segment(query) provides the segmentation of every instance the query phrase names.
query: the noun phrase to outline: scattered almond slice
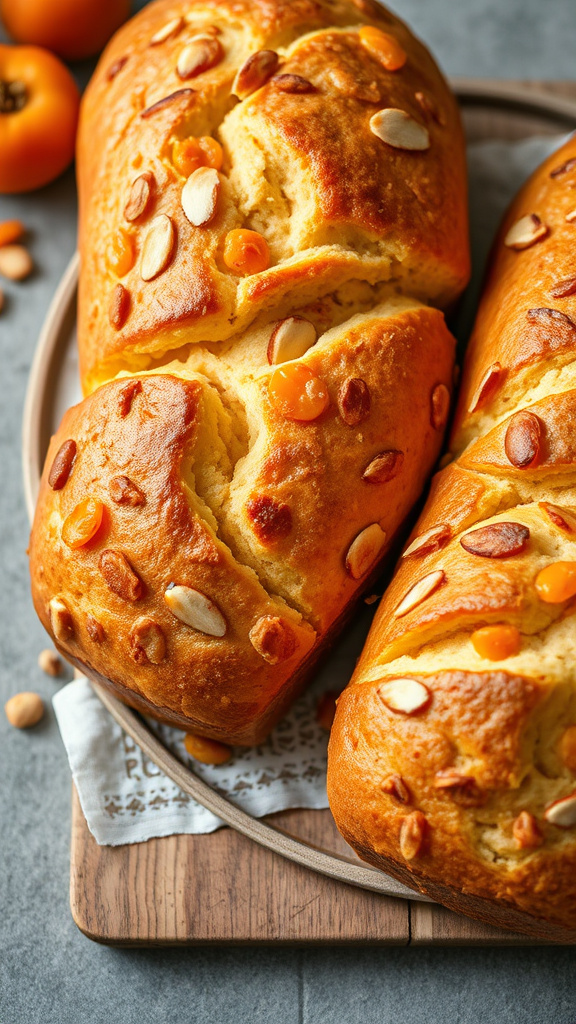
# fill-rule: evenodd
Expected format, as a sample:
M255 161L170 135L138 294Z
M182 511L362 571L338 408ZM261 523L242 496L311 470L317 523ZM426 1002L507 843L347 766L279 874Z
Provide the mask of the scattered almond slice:
M7 701L5 705L5 713L9 722L13 727L21 729L32 727L40 721L44 714L44 705L42 699L38 694L31 692L22 692L17 694Z
M441 524L432 528L417 536L402 554L402 558L410 557L416 555L422 556L443 547L451 538L451 529L449 525L445 524Z
M104 642L106 635L104 629L99 621L91 615L89 613L86 617L86 629L89 636L93 642L100 644Z
M431 394L431 410L430 415L431 419L431 423L434 429L441 430L447 422L450 409L450 392L445 384L439 383L433 390Z
M538 502L540 507L554 526L569 534L576 534L576 517L573 513L562 507L545 501Z
M171 584L164 593L165 601L175 617L188 626L208 635L220 637L225 635L227 626L223 615L214 603L204 594L190 587Z
M119 505L135 508L145 504L146 499L140 488L128 477L124 475L117 475L110 480L109 485L109 492L110 496L115 503Z
M432 699L432 693L426 685L415 679L408 677L402 677L390 680L379 685L377 689L378 696L390 710L407 715L413 715L427 707Z
M514 224L508 231L504 240L504 244L509 248L520 250L527 248L547 236L549 230L548 226L543 223L538 215L534 214L528 214L523 217Z
M422 125L411 117L406 111L396 108L386 108L374 114L370 119L370 128L373 134L392 147L406 150L419 151L427 150L430 145L430 138L428 130Z
M399 839L400 851L405 860L410 861L416 857L423 851L425 843L428 826L427 819L421 811L416 810L410 814L402 821Z
M514 838L519 848L524 849L535 848L541 846L543 842L543 838L534 815L526 811L522 811L514 821L512 829Z
M99 568L110 590L125 601L134 602L140 600L144 592L144 586L140 578L129 561L123 553L114 549L106 549L101 552L99 560Z
M119 283L114 287L110 300L108 312L110 324L117 330L121 329L127 318L130 305L130 294L124 286Z
M189 176L182 190L181 197L182 207L187 218L194 226L201 227L210 223L216 212L221 187L218 172L212 167L199 167Z
M526 319L530 325L534 325L545 330L550 330L554 331L559 328L564 331L570 332L574 338L576 335L576 322L565 313L555 308L547 307L530 308L526 312Z
M148 616L141 616L133 623L129 635L130 654L137 664L151 664L158 665L163 661L166 655L166 640L161 626L153 619Z
M384 779L380 787L382 791L396 798L401 803L405 804L410 803L411 796L410 791L403 778L400 775L394 774Z
M135 379L127 382L118 392L118 407L120 415L124 419L131 411L134 400L136 396L142 393L142 381Z
M52 677L57 677L61 675L63 668L62 662L56 651L49 649L43 649L38 656L38 666L44 673Z
M148 107L141 111L140 116L143 119L151 118L167 107L184 100L188 104L191 97L195 95L195 90L188 88L181 88L160 99Z
M24 246L17 244L8 244L0 247L0 274L6 278L13 281L19 281L29 276L33 269L33 261L28 251Z
M274 75L271 81L276 88L280 91L289 94L304 94L316 92L315 86L307 79L302 76L295 74L286 73Z
M545 819L550 823L559 827L566 828L570 828L576 825L576 791L566 797L556 800L545 809L544 814Z
M568 297L576 293L576 277L573 276L557 282L551 289L550 293L553 298L563 298Z
M114 80L119 73L128 62L128 56L122 56L114 61L109 67L106 74L106 79L110 82Z
M291 316L275 324L270 337L267 350L267 357L269 365L275 365L300 358L317 341L317 334L316 329L310 321L298 316Z
M52 630L55 638L61 642L67 642L72 638L74 631L74 626L72 616L67 606L63 600L55 597L50 600L48 607L48 613Z
M523 524L512 521L501 521L477 528L464 534L460 540L461 547L472 555L487 558L506 558L521 554L526 549L530 536L530 529Z
M198 76L213 67L221 60L223 53L221 44L214 36L206 33L194 36L181 52L178 59L176 70L179 77L184 80Z
M567 160L559 166L555 167L550 173L550 178L555 179L563 176L576 168L576 158L572 157Z
M184 19L180 16L169 21L152 36L149 43L150 46L156 46L168 40L169 38L174 37L180 32L184 24Z
M279 64L278 54L272 50L261 50L254 53L249 57L238 71L232 84L231 93L242 101L262 87L275 72Z
M375 456L370 462L362 474L362 479L369 483L377 485L388 482L396 477L401 470L404 460L404 456L403 452L393 449L382 452Z
M409 590L395 610L393 615L397 618L402 617L416 607L426 599L443 583L446 577L443 570L436 570L421 579Z
M557 749L563 763L570 771L576 774L576 725L573 724L568 726L563 732L558 744Z
M504 442L505 454L512 465L518 469L532 468L538 464L544 435L544 427L538 416L527 410L521 410L512 415L507 426Z
M127 221L132 222L136 220L146 212L150 203L155 185L155 178L152 172L144 172L135 179L132 183L129 194L128 199L124 208L124 216Z
M172 255L175 239L175 231L171 218L164 214L160 214L152 221L143 245L140 270L141 276L144 281L152 280L165 270L169 263Z
M266 615L260 617L249 632L249 638L252 645L261 657L270 664L275 665L287 660L293 655L297 647L296 637L287 623L277 616Z
M565 221L569 223L573 223L576 222L576 209L573 210L568 212L565 216Z
M502 367L500 362L494 362L486 371L481 380L473 396L468 408L468 412L472 413L483 407L488 399L492 395L499 383L502 376Z
M435 775L433 783L434 788L439 789L449 789L467 787L473 785L475 781L474 777L457 772L454 768L440 769Z
M349 377L343 383L339 389L337 399L339 415L347 426L356 426L369 416L371 405L371 396L369 387L363 379L359 378Z
M386 542L386 534L377 523L373 523L360 532L349 547L345 560L346 570L353 579L359 579L367 573L377 560Z

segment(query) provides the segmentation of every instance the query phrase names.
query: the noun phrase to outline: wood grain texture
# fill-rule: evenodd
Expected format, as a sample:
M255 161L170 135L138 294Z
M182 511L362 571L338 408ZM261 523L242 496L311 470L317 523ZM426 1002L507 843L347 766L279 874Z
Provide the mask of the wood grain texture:
M545 941L539 941L459 915L437 904L426 904L410 902L410 945L420 946L425 945L457 945L480 946L515 945L541 945L552 944Z
M228 942L339 943L367 942L405 946L409 940L409 913L407 901L375 895L317 875L280 857L227 828L208 835L173 836L121 847L99 847L88 830L76 792L73 788L72 817L71 907L74 921L87 936L101 942L126 945ZM337 833L329 811L292 811L269 816L274 823L313 843L351 853Z
M528 939L452 913L440 906L384 897L322 877L279 857L227 828L206 836L174 836L122 847L99 847L89 832L74 790L72 807L71 906L75 922L87 936L101 942L126 945L214 943L218 942L351 943L473 945L510 945L533 944ZM515 114L499 104L488 107L467 105L463 115L469 140L522 138L532 134L554 134L563 130L561 120L546 118L545 113ZM350 856L351 852L337 833L329 811L292 811L269 816L269 821L320 848ZM488 86L516 87L522 94L576 99L576 82L492 82ZM28 502L33 506L33 487Z

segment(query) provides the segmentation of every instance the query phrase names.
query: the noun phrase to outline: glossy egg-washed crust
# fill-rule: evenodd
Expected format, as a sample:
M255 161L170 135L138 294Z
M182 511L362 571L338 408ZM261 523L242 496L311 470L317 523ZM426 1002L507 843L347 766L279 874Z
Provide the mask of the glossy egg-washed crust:
M273 368L235 379L255 428L249 441L207 376L189 370L185 378L180 364L170 364L166 371L107 383L67 413L49 448L32 535L31 566L36 611L51 631L49 601L57 595L71 612L74 626L65 641L55 637L66 654L146 701L167 719L210 736L238 743L258 743L291 699L293 674L324 644L334 624L369 582L368 572L355 579L346 570L346 555L357 534L376 522L387 536L378 564L421 491L441 443L442 429L433 423L432 397L439 385L449 388L454 345L440 312L405 301L386 307L388 316L364 315L324 335L302 359L327 385L331 402L322 416L306 424L284 419L272 407L267 386ZM198 590L214 601L227 622L224 637L205 636L174 618L163 597L171 582ZM62 538L63 521L87 495L105 505L105 519L93 541L72 551ZM144 584L138 600L127 600L110 589L99 566L103 550L121 551ZM269 664L251 643L250 630L270 616L289 634L288 655ZM142 616L153 619L165 635L166 655L159 664L149 664L130 643L131 631ZM371 401L361 420L354 425L343 421L339 396L350 378L363 380ZM47 478L57 452L67 440L76 443L76 454L66 485L54 491ZM362 479L366 467L382 452L395 452L393 476L378 483ZM116 502L113 479L126 477L143 495L138 505ZM414 393L423 397L408 421L402 414ZM96 641L87 630L87 615L104 628ZM382 388L382 375L394 386Z
M573 257L576 239L576 141L574 137L538 169L510 207L499 235L466 362L451 442L452 461L434 479L430 496L377 615L351 684L341 697L330 742L328 784L331 807L341 832L362 857L449 906L492 923L544 938L570 942L576 941L576 814L555 825L551 806L576 794L576 698L574 599L548 603L535 583L541 570L556 562L576 563L576 270ZM492 625L514 626L520 631L517 653L490 661L470 640L475 630ZM401 677L425 685L430 698L412 713L404 713L383 702ZM522 248L513 248L518 221L533 214L534 240L522 231ZM403 616L395 614L406 595L426 577L414 601Z
M183 3L160 0L149 5L117 33L103 55L84 98L78 145L81 262L79 324L81 375L86 392L123 369L139 369L181 345L227 338L243 330L261 312L280 316L337 291L349 281L369 282L362 300L339 295L340 318L373 304L383 291L406 293L443 308L459 294L468 276L464 147L457 106L430 54L402 22L376 4L346 0L214 0ZM191 135L216 137L225 152L216 217L201 231L191 226L179 201L185 180L172 163L173 141ZM236 228L255 229L263 234L270 248L270 268L247 278L237 277L222 261L226 232ZM302 78L310 91L286 92L274 77L240 103L230 94L235 75L249 56L262 49L278 52L278 75ZM403 109L429 132L430 146L424 153L392 147L370 132L371 115L387 107ZM109 240L120 227L128 230L136 250L135 266L122 278L129 308L122 327L113 326L108 320L109 301L118 281L105 259ZM160 214L171 218L176 237L169 265L153 281L141 281L140 254L150 223ZM216 30L222 57L208 70L184 81L177 73L178 58L195 34ZM390 72L360 43L359 30L370 23L395 37L408 55L403 68ZM153 175L150 201L139 218L128 223L123 215L132 182L141 174ZM182 27L159 45L150 45L156 32L182 17Z
M229 743L258 744L277 721L375 576L438 456L450 405L454 343L438 307L456 297L468 275L463 139L455 101L427 51L398 20L367 0L268 0L176 3L153 2L117 34L105 53L84 100L78 154L81 262L79 344L85 400L66 415L48 453L30 544L34 605L61 652L128 702L182 728ZM271 379L281 358L273 347L275 324L296 312L319 336L298 361L327 399L308 420L290 418L275 399ZM224 151L215 215L205 225L193 227L182 207L183 178L173 167L173 141L190 136L217 138ZM258 231L270 246L270 269L240 277L222 259L227 232L237 227ZM262 48L277 50L280 87L274 77L240 102L230 94L235 74L249 56ZM390 144L370 130L371 115L391 106L411 116L417 144L426 128L428 148L410 151ZM174 243L152 280L142 279L144 241L159 217L170 220ZM390 71L366 49L358 32L370 23L396 38L406 55L402 66ZM90 542L70 547L69 518L87 498L104 510L101 525ZM201 29L219 59L206 71L181 81L175 69ZM111 270L110 243L120 229L130 238L136 260L120 279ZM133 181L144 174L147 204L126 207Z

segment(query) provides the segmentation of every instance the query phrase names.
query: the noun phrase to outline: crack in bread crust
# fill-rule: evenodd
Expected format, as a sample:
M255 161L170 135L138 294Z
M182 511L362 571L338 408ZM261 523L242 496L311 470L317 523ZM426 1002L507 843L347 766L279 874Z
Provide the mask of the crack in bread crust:
M538 169L511 206L501 228L466 359L452 435L450 463L435 477L427 502L376 617L351 685L341 698L330 743L329 784L333 814L347 839L369 862L414 873L420 887L450 905L475 907L476 916L536 935L575 941L576 893L574 870L576 817L568 815L576 789L576 686L573 587L551 588L547 582L576 570L576 361L575 286L570 285L574 227L569 220L576 169L576 141L572 139ZM411 716L391 713L378 697L380 685L407 678L434 691L424 711ZM403 817L415 808L422 816L422 843L415 857L402 868L401 835ZM531 209L548 229L521 252L508 246L509 232ZM442 575L442 584L398 618L395 610L431 572ZM381 790L379 779L395 772L412 795L407 809ZM481 723L488 715L495 725L490 744L480 747ZM473 673L479 688L471 703L467 679ZM452 700L443 704L445 680L453 679ZM505 674L506 686L495 685Z
M81 269L79 339L84 387L88 391L110 377L110 365L119 357L128 369L134 354L169 359L181 344L219 342L246 329L260 311L273 308L277 317L331 292L353 278L407 293L440 306L450 303L462 289L468 274L463 143L456 104L427 51L399 20L385 14L384 19L406 50L409 59L400 73L390 73L361 47L358 31L368 20L350 2L284 4L253 0L241 21L230 5L215 2L181 11L178 3L160 3L141 12L109 45L86 94L80 133ZM178 236L170 266L142 292L137 261L123 281L132 298L131 312L120 332L109 327L102 301L115 282L94 239L108 236L115 220L121 225L125 189L144 170L155 175L156 183L149 210L130 227L138 246L152 215L168 215L174 222ZM180 195L184 179L171 162L172 141L187 135L216 137L225 150L220 176L223 192L215 219L202 231L193 230L181 210ZM368 118L380 106L403 107L418 119L423 115L415 96L423 92L435 96L444 123L429 122L432 144L424 156L386 146L369 131ZM315 91L303 96L279 91L271 80L242 102L230 102L230 89L237 70L251 53L261 48L278 48L282 72L310 78ZM215 67L183 84L193 90L143 120L141 114L179 83L174 68L179 53L200 25L216 25L224 57ZM222 260L222 236L232 228L266 225L274 263L266 271L243 280L233 276ZM353 86L335 83L326 73L349 66L356 77L367 74L381 98L377 103L355 97ZM156 26L183 13L190 22L177 36L161 46L148 46ZM110 82L106 71L114 61L129 54L123 71ZM111 179L118 183L112 197L105 183ZM131 74L130 100L126 96L126 77Z
M440 310L456 298L469 276L464 146L457 104L429 53L394 15L347 0L156 0L136 16L108 45L85 96L79 138L80 249L79 344L84 401L66 416L49 452L31 539L32 588L38 613L64 653L141 705L207 736L239 743L257 742L270 730L377 572L419 495L439 451L451 393L454 343ZM430 146L420 152L374 133L373 114L400 107ZM277 54L260 64L274 70L246 94L233 82L248 58L264 48ZM392 35L403 65L394 69L364 44L366 27ZM76 454L61 487L49 485L50 465L61 447ZM122 316L107 311L121 280ZM93 515L97 533L84 533Z

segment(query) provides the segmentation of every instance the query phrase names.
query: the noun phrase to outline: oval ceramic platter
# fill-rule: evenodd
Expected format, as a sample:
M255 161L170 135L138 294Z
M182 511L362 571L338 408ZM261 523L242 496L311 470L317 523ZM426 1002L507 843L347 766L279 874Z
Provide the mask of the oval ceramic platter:
M361 863L350 850L349 858L329 849L320 849L244 811L204 781L165 746L143 718L93 682L94 691L114 718L161 770L184 791L230 826L256 842L296 863L335 879L384 895L427 901L427 897L406 887L383 873ZM80 399L76 342L76 300L79 260L75 255L70 263L51 304L39 341L31 371L24 410L23 437L24 484L28 513L32 517L44 460L50 438L66 409ZM537 137L560 137L576 128L576 103L562 96L562 86L528 83L524 86L461 79L453 83L461 105L469 146L472 188L485 190L487 184L482 179L498 161L498 144ZM481 276L478 272L461 308L454 330L460 338L466 337L473 316ZM479 270L496 223L486 224L483 216L477 219L474 255ZM364 610L354 626L352 640L359 655L371 614ZM482 159L476 160L476 144L493 141L496 148L486 162L486 147ZM332 659L335 678L344 681L336 652L325 666L330 671ZM509 198L507 194L494 203L504 206ZM472 235L475 235L474 212L472 208Z

